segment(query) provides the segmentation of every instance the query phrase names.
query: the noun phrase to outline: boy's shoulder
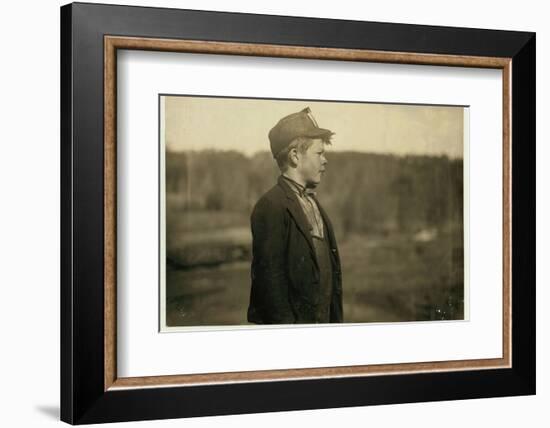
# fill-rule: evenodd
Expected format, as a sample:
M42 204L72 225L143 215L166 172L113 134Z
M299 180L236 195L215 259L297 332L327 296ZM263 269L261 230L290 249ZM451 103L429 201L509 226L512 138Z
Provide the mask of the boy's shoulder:
M266 210L270 212L274 213L286 207L286 196L284 191L278 183L277 183L262 195L258 200L255 205L253 209L253 215L258 212L262 212Z

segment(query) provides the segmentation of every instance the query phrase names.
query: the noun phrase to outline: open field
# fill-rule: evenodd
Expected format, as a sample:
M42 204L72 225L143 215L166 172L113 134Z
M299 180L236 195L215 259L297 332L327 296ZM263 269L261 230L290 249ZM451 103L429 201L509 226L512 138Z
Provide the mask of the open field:
M374 238L358 235L340 244L343 273L344 302L345 322L385 322L446 319L463 319L463 276L462 239L450 233L444 233L427 241L408 237ZM247 324L246 313L250 290L250 260L237 260L232 262L207 265L184 269L171 267L167 273L167 324L173 326Z

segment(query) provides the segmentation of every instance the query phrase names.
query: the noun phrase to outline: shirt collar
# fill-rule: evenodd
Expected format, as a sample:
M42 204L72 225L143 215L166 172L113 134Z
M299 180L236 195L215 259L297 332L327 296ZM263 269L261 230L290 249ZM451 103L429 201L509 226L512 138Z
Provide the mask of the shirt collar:
M294 180L283 174L282 175L282 176L290 186L298 195L303 196L314 196L316 195L316 191L315 191L311 188L306 187L302 185Z

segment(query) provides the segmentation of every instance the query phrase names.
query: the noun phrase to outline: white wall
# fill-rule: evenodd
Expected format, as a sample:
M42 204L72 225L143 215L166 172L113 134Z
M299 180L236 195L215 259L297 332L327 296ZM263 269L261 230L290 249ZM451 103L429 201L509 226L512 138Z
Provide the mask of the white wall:
M2 51L0 90L2 155L0 159L2 206L0 213L0 248L2 297L0 313L2 329L0 368L1 419L3 426L51 427L58 424L59 386L59 13L60 1L4 2L0 15ZM124 1L128 4L379 21L533 31L537 32L537 73L538 169L537 210L538 283L537 326L538 395L534 396L307 411L181 420L145 422L142 426L234 427L315 425L320 426L394 426L406 424L408 428L429 426L458 427L485 425L513 427L527 423L540 427L548 417L543 405L550 403L548 356L549 346L549 317L540 303L550 298L547 286L550 276L548 258L549 225L541 220L550 217L549 190L550 170L545 164L549 160L548 129L548 91L550 32L543 2L531 0L479 2L405 1L363 2L344 0L325 2L313 1L279 0L265 4L245 0L161 1Z

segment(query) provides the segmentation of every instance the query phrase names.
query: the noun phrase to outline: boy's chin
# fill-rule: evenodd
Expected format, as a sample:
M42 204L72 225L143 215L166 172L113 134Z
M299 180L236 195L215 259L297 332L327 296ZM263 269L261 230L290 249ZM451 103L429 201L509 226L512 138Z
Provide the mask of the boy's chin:
M321 180L321 178L316 179L308 180L308 182L306 184L307 187L315 187L320 184Z

